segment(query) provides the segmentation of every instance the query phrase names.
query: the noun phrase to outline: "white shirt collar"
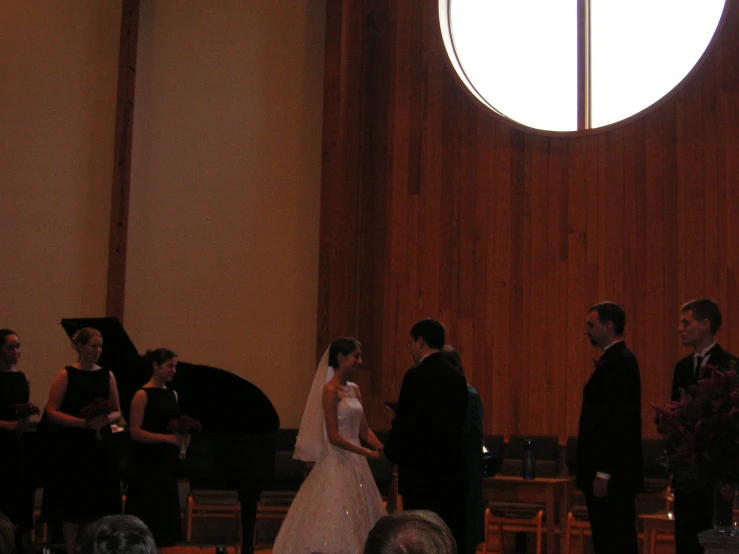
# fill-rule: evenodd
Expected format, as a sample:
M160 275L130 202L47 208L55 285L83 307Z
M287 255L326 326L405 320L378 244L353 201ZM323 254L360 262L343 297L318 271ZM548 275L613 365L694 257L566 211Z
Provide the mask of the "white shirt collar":
M616 340L607 346L603 348L603 353L614 345L621 342L624 342L624 339L618 339Z
M708 353L716 344L716 342L713 342L713 343L704 349L699 353L698 352L694 352L694 356L693 354L694 359L700 356L701 357L705 359L707 357Z

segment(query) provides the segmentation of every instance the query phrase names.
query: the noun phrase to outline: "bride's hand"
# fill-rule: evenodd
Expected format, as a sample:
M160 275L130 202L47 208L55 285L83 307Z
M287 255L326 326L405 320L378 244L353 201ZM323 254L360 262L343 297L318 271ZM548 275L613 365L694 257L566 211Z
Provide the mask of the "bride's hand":
M378 459L380 455L381 454L377 451L371 450L367 456L368 459Z

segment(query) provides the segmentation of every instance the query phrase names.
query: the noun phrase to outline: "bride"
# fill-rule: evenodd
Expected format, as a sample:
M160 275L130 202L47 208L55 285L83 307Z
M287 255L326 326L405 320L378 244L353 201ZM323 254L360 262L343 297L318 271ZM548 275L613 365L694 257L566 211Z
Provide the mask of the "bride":
M362 362L360 342L353 338L342 337L333 341L319 363L297 436L294 458L315 464L296 496L274 543L273 554L319 553L324 554L362 554L367 535L377 520L386 513L382 500L368 465L367 458L377 459L383 449L383 445L368 427L362 408L359 387L348 379ZM360 436L371 448L360 446Z

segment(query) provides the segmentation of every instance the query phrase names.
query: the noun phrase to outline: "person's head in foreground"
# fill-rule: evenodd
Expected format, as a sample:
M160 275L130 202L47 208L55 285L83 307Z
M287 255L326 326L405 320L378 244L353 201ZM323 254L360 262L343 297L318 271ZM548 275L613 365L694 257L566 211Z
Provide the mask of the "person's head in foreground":
M81 548L81 554L156 554L157 550L154 539L150 530L140 519L134 516L121 514L106 516L98 520L89 526L84 536Z
M436 513L426 510L409 510L384 516L378 521L368 535L363 554L457 554L456 544L453 535L445 523Z
M15 546L15 538L14 534L15 528L12 522L0 511L0 553L5 554L15 554L16 551Z

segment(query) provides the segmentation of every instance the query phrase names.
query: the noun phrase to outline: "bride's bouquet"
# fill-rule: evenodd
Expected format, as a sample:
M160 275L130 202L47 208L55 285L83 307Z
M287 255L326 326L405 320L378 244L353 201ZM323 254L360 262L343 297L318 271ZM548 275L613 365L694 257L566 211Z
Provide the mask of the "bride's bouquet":
M171 419L167 428L177 436L190 435L194 432L198 432L202 431L202 427L201 423L193 418L186 415L180 415L179 417ZM179 459L186 459L187 444L184 440L180 445Z
M107 416L115 410L115 405L109 400L101 398L98 398L80 410L79 417L84 419L89 420L102 416ZM102 435L99 429L95 431L97 440L102 440Z
M16 403L11 406L15 412L18 417L22 420L26 420L32 416L40 413L40 409L35 405L29 402L24 403ZM17 438L20 439L23 432L23 428L19 429L16 429Z

